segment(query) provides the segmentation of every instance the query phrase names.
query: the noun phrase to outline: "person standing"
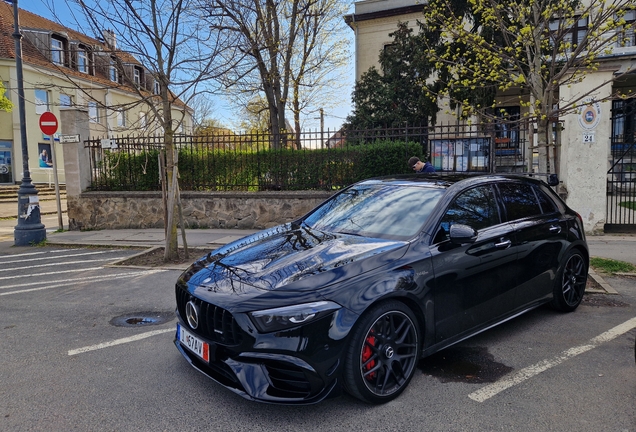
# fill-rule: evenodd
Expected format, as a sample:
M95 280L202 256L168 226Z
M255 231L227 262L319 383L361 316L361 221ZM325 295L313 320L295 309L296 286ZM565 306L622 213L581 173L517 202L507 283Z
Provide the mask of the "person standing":
M415 170L416 173L434 173L435 169L431 163L427 161L423 163L418 157L414 156L409 159L408 164L411 169Z

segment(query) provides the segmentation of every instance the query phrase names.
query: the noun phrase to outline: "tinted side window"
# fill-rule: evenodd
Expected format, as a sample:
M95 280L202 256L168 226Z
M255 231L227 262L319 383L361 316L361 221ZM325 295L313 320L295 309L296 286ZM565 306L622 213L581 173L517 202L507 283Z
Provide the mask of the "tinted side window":
M557 212L558 210L554 202L547 196L545 192L538 188L534 188L535 192L540 204L543 214Z
M503 200L507 215L509 221L542 214L541 208L531 185L519 183L503 183L498 186Z
M481 186L465 191L458 195L443 217L440 226L443 231L444 238L436 237L436 240L440 241L448 237L451 226L455 224L465 224L477 230L501 223L495 197L492 186Z

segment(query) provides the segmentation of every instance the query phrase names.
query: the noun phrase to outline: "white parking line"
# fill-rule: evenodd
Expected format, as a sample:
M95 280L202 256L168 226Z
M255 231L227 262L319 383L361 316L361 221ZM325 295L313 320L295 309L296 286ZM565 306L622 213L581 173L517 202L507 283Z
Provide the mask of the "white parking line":
M150 270L146 271L133 273L122 273L114 275L104 275L99 279L95 279L89 281L91 282L108 281L123 278L129 278L138 276L151 274L161 272L166 270ZM69 286L68 282L64 282L45 286L15 291L0 293L0 296L2 296L38 291L55 288ZM89 282L88 278L81 279Z
M75 269L59 271L48 272L42 273L33 273L25 274L10 276L0 277L0 280L21 279L28 277L33 277L53 275L59 275L65 273L73 273L104 269L104 267L100 266L98 267L94 267L79 269Z
M633 318L609 330L590 340L587 344L581 345L568 349L552 359L542 361L523 369L511 376L484 387L468 395L469 398L478 402L483 402L503 391L513 386L521 383L567 360L597 347L603 343L610 341L636 327L636 318Z
M176 332L176 328L171 328L169 329L164 329L152 331L148 332L125 338L118 339L107 342L102 343L95 345L89 346L68 351L69 356L114 346L127 343L136 341L157 335L170 332Z
M94 280L107 280L114 277L124 276L126 275L130 276L136 274L129 272L123 273L119 273L108 275L87 276L76 278L70 278L57 280L47 281L40 281L16 284L12 285L4 286L0 287L0 290L5 289L17 288L40 285L46 284L48 285L53 284L66 283L87 281ZM103 267L96 267L89 270L94 270L103 269ZM151 270L154 272L163 271L163 269ZM57 275L60 273L54 273Z
M90 263L102 261L114 261L114 258L105 258L88 260L74 261L67 261L60 263L53 263L37 265L32 265L25 267L17 267L5 269L0 269L0 272L7 271L25 270L35 268L47 267L72 265L77 264Z
M14 254L10 255L0 256L0 260L13 258L18 257L31 256L35 255L39 255L51 253L55 253L60 252L67 251L70 249L61 249L59 250L51 250L38 252L34 252L19 254ZM73 249L76 250L81 250L79 249Z
M43 256L45 257L40 256L36 258L25 259L10 261L4 261L3 264L18 263L22 263L30 261L38 261L48 259L54 259L72 257L81 257L91 255L109 253L117 252L117 250L105 250L107 251L90 252L74 254L59 255L55 255L51 254L48 256ZM117 258L112 258L115 259Z

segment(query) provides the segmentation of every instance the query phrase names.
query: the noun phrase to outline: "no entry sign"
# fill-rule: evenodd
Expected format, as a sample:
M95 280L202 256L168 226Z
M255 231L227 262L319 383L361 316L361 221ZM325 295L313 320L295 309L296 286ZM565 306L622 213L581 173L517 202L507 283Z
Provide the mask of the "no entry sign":
M58 121L56 117L53 113L49 112L45 112L40 115L39 125L41 130L43 134L48 135L52 135L56 133L58 128Z

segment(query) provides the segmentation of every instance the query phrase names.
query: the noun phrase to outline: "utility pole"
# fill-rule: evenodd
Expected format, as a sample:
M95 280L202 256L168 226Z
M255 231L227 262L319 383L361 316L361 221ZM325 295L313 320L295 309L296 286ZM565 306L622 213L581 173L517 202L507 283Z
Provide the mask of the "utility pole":
M324 112L323 108L320 108L319 113L320 111L320 119L321 139L321 148L324 148L325 145L324 140L323 134L324 132Z
M20 32L18 0L13 0L14 16L14 31L16 64L18 87L18 100L23 168L23 175L22 182L18 191L18 223L14 230L14 246L25 246L38 244L46 239L46 230L41 221L38 193L31 180L28 162L28 153L23 73L22 60L22 47L21 40L22 36Z

